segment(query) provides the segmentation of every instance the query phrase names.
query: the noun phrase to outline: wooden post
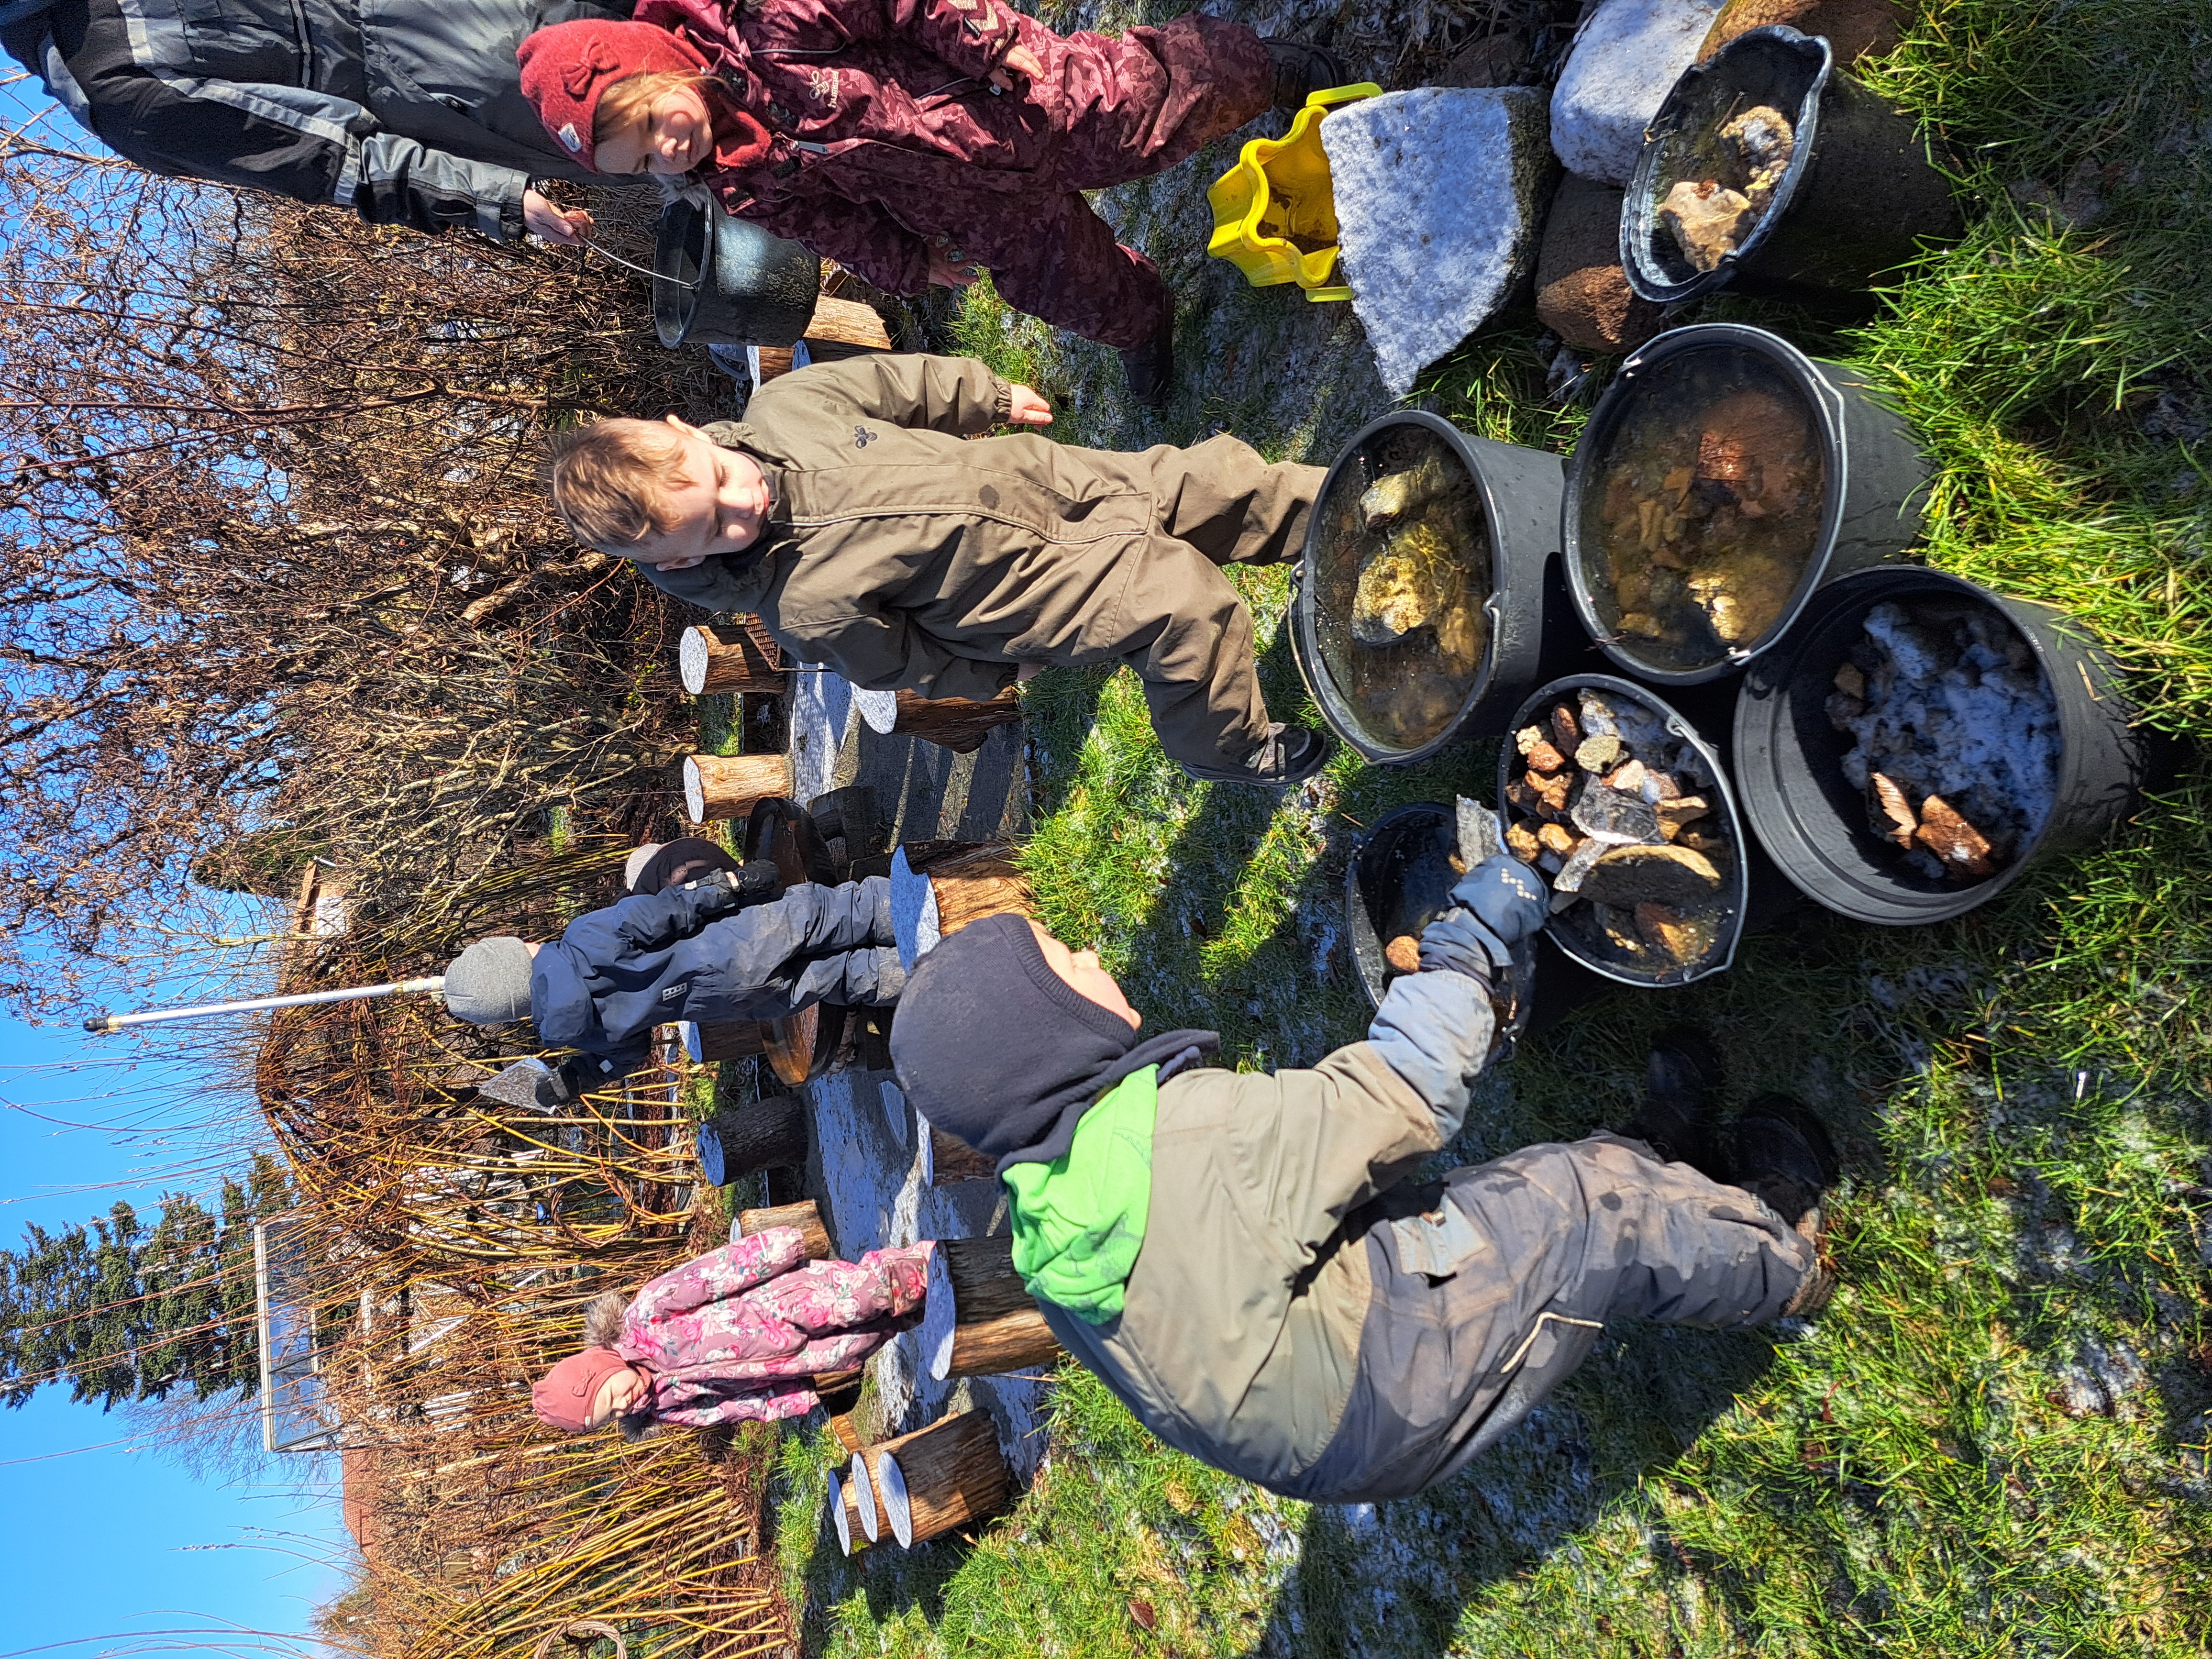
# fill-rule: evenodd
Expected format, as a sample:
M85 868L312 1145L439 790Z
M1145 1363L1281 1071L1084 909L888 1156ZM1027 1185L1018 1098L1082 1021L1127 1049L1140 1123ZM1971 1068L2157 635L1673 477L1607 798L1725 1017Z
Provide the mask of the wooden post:
M1053 1364L1063 1351L1013 1266L1012 1238L1002 1237L939 1239L931 1255L928 1285L920 1337L921 1352L933 1377L941 1381L957 1376L999 1375Z
M830 1474L827 1501L838 1542L844 1555L849 1557L867 1547L871 1540L862 1528L862 1514L856 1503L857 1491L853 1483L834 1470Z
M803 1200L798 1204L739 1211L737 1229L739 1237L750 1237L777 1226L797 1227L805 1235L805 1255L809 1261L826 1261L832 1256L831 1243L814 1200Z
M694 1145L703 1176L708 1185L720 1186L764 1169L804 1164L808 1149L809 1115L805 1103L795 1096L777 1094L744 1107L720 1110L697 1126Z
M815 1377L814 1389L828 1416L828 1426L848 1455L860 1450L865 1443L853 1416L859 1402L862 1384L862 1372L852 1371Z
M917 1113L916 1121L921 1130L921 1177L924 1187L934 1188L995 1178L995 1161L969 1148L958 1139L931 1125Z
M811 340L821 340L885 351L892 350L892 343L879 313L863 302L824 295L820 299L802 337Z
M679 681L689 695L757 693L781 693L788 685L781 653L757 618L747 617L729 626L706 625L686 628L679 638L678 658Z
M874 1480L874 1497L894 1537L902 1547L929 1540L957 1527L994 1516L1006 1507L1013 1490L1011 1476L989 1414L977 1408L943 1419L921 1431L880 1444L860 1455L868 1463Z
M682 775L687 815L693 823L747 818L759 800L790 794L793 774L788 757L771 755L720 757L693 754L684 761Z
M735 1020L708 1023L678 1022L678 1030L688 1057L693 1063L704 1064L738 1060L765 1053L768 1030L762 1022Z
M882 1534L882 1514L877 1501L872 1479L869 1471L866 1449L854 1450L848 1466L846 1485L864 1536L870 1544L878 1541Z
M956 698L926 699L907 690L892 694L860 692L854 699L867 726L881 734L915 738L959 753L969 753L981 746L993 729L1021 721L1022 709L1017 692L1011 686L989 700Z

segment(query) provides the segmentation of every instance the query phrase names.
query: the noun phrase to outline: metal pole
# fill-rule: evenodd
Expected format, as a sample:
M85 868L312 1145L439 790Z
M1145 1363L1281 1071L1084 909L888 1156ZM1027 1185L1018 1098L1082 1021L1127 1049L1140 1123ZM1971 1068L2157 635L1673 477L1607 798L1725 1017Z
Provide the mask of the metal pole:
M210 1015L240 1013L384 997L398 994L434 992L443 988L444 976L437 975L370 986L168 1009L95 1016L84 1021L85 1030L97 1034L112 1033L131 1026Z

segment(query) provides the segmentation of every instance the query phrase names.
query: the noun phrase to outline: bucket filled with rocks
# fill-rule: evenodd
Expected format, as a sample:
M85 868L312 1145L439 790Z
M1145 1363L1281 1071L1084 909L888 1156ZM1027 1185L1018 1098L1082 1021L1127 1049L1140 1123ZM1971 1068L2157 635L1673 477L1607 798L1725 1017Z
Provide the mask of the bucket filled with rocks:
M1818 903L1861 921L1899 926L1945 920L1988 902L2039 854L2089 845L2132 811L2143 776L2144 754L2111 660L2060 613L1930 569L1897 568L1859 572L1822 590L1782 643L1752 668L1738 699L1734 738L1739 785L1753 830L1787 878Z
M1562 464L1556 455L1471 436L1425 411L1399 411L1357 434L1330 468L1309 527L1293 603L1293 653L1325 720L1370 763L1423 759L1460 734L1498 721L1540 677L1549 580L1558 601L1548 608L1556 623L1567 616L1558 568Z
M1626 192L1620 225L1621 255L1630 285L1642 299L1676 304L1723 289L1802 298L1862 295L1877 276L1916 257L1923 241L1955 240L1963 226L1947 180L1932 163L1913 122L1835 66L1829 40L1777 25L1746 31L1680 76L1650 125Z
M1930 469L1916 434L1841 366L1814 361L1771 332L1737 325L1703 325L1668 332L1630 357L1593 412L1569 466L1562 529L1568 578L1582 622L1613 662L1659 684L1693 684L1733 673L1780 637L1814 590L1842 573L1896 557L1918 539Z
M1541 873L1553 894L1548 935L1570 957L1613 981L1647 987L1688 984L1728 968L1744 931L1751 898L1749 849L1721 755L1677 712L1647 690L1609 676L1579 676L1548 684L1521 707L1501 750L1499 780L1507 851Z

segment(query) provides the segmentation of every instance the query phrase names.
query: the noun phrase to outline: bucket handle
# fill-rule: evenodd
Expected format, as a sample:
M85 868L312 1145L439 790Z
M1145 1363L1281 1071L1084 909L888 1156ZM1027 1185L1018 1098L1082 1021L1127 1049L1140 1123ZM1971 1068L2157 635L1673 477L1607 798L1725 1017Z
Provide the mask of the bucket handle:
M702 284L699 281L685 282L629 261L613 252L602 244L587 238L580 239L580 245L586 250L630 271L646 276L657 283L664 283L677 289L688 292L696 291Z

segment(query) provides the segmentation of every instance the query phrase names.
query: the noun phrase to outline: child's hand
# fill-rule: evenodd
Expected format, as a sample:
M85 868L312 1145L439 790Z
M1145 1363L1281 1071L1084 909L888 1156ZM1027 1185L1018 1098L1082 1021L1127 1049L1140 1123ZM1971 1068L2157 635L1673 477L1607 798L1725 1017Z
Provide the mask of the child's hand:
M978 278L978 269L971 263L955 264L949 260L941 247L933 245L928 249L927 280L931 284L963 288L971 284Z
M1002 92L1016 90L1016 83L1013 76L1018 73L1033 83L1042 79L1044 72L1042 64L1028 48L1018 44L1008 50L1002 60L1001 66L993 69L988 77L989 83Z
M1041 394L1025 386L1016 384L1010 386L1008 420L1018 423L1041 425L1049 424L1054 417L1051 406Z
M592 214L582 209L561 210L534 189L526 189L522 199L522 208L526 230L548 240L563 246L576 246L595 227Z

